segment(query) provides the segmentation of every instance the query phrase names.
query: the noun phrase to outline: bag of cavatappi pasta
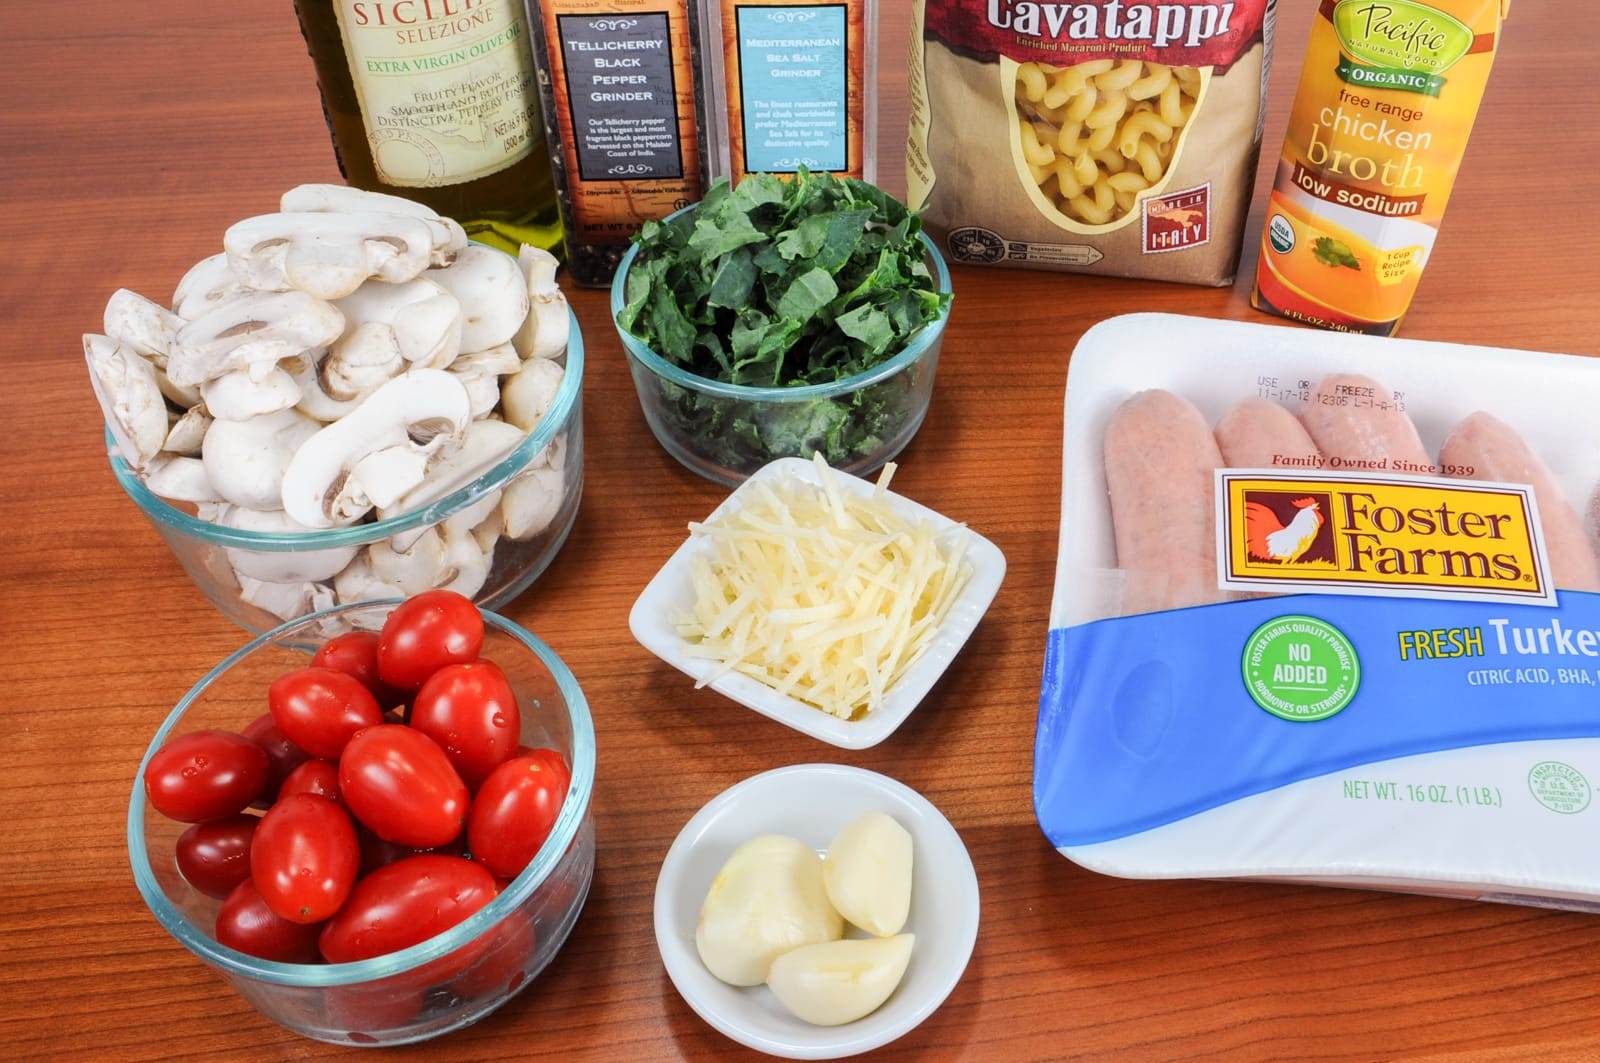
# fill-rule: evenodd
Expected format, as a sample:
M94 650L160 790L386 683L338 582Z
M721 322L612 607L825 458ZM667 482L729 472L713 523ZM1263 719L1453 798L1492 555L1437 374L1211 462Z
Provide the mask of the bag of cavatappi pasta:
M1202 0L1058 2L1039 0L915 0L910 78L910 126L907 150L909 201L950 256L960 262L1224 285L1234 278L1261 138L1275 0Z

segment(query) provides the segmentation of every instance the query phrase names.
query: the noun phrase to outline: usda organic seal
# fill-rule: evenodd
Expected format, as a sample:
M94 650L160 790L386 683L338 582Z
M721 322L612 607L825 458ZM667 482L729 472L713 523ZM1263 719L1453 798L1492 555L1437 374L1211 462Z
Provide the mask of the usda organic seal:
M1360 683L1360 664L1352 643L1338 628L1317 618L1291 614L1271 620L1258 627L1246 641L1241 665L1246 690L1259 707L1274 715L1293 722L1310 722L1326 719L1345 709L1354 697Z
M1285 215L1278 213L1273 215L1267 228L1270 244L1273 250L1281 254L1285 254L1293 250L1295 243L1295 232L1292 224Z

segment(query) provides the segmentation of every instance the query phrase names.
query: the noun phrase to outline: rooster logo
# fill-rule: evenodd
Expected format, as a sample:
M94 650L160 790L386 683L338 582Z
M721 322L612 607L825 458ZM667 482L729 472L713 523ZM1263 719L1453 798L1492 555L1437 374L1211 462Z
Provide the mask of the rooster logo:
M1317 500L1309 496L1293 500L1296 513L1286 526L1269 507L1258 502L1247 502L1245 506L1247 549L1250 556L1256 560L1289 563L1297 561L1310 550L1325 519Z

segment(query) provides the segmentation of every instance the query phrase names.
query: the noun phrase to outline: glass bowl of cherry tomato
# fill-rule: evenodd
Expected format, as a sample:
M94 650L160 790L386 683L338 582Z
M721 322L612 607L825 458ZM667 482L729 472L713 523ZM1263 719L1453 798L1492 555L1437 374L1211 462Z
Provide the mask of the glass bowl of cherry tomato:
M185 947L216 969L262 1014L305 1037L338 1044L383 1045L427 1040L466 1026L498 1008L540 973L566 941L584 904L594 871L595 738L586 700L570 670L548 646L523 628L449 591L432 591L409 599L346 606L311 614L258 637L215 667L178 702L151 741L135 780L128 816L128 846L136 885L157 920Z

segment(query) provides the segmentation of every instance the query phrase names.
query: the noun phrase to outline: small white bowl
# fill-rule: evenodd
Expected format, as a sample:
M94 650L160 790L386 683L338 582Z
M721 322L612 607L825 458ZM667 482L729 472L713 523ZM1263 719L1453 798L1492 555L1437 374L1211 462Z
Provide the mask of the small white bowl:
M967 528L970 541L966 556L973 572L922 656L889 688L880 707L858 720L843 720L777 691L750 676L730 672L709 685L713 690L784 725L840 748L864 749L882 742L904 722L955 658L994 599L1006 571L1005 557L995 544ZM673 628L672 617L689 611L692 604L691 562L696 550L709 547L690 538L677 550L641 593L630 614L630 629L637 641L659 658L698 681L719 668L715 661L689 656L687 643ZM803 459L785 458L764 465L710 514L709 523L743 504L742 496L753 485L791 476L816 485L819 481L815 465ZM892 491L886 493L889 503L907 519L926 522L941 530L958 522ZM834 469L841 490L868 497L874 489L873 483Z
M661 866L653 902L656 941L670 979L688 1005L715 1029L743 1045L771 1055L794 1059L832 1059L858 1054L887 1044L915 1028L939 1007L960 980L975 946L980 909L978 884L971 860L957 832L932 803L901 783L877 773L842 765L806 764L761 773L736 784L705 805L679 833ZM716 873L739 845L760 834L788 834L823 854L837 832L861 815L876 811L888 813L912 835L914 868L911 907L905 930L917 936L905 979L877 1011L853 1023L835 1027L814 1026L790 1014L765 986L742 988L722 983L703 966L694 941L700 907Z

